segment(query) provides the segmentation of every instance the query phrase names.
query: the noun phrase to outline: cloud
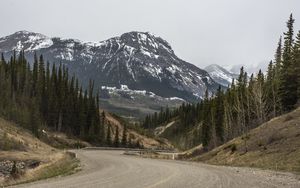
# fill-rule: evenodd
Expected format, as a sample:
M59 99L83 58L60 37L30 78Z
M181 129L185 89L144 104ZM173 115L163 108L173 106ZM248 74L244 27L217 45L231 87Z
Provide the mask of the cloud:
M58 36L68 38L75 38L88 41L99 41L131 31L149 31L167 40L172 46L176 54L183 59L200 67L204 67L209 64L216 63L222 65L245 64L251 64L272 59L278 38L285 30L285 22L292 11L296 19L296 26L300 26L300 1L296 0L253 0L249 1L231 0L163 0L129 0L125 1L119 0L87 0L83 1L65 0L24 0L20 1L14 0L1 1L0 16L2 20L1 36L8 35L18 30L28 30L45 34L49 36Z

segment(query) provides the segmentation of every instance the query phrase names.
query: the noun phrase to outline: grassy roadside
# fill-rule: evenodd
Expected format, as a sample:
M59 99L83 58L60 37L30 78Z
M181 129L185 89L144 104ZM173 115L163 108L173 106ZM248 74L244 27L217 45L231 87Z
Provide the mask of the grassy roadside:
M77 171L79 166L79 161L75 156L75 155L69 152L64 152L49 145L37 138L27 130L10 121L0 118L0 187L25 183L58 176L62 176L71 174ZM79 141L70 139L63 135L56 135L53 132L53 137L49 132L49 141L53 140L56 142L61 140L65 142L59 142L60 145L64 144L64 145L68 146L73 143L77 143ZM23 167L18 166L15 170L9 165L13 162L24 163ZM55 136L59 138L56 139L51 139Z
M291 172L296 174L300 174L300 108L299 108L289 113L275 118L250 131L247 135L240 136L218 147L207 153L194 156L191 156L188 160L205 162L209 164L229 166L248 167L280 171Z
M64 153L62 157L58 160L49 164L42 165L39 167L35 169L29 171L24 174L24 175L17 179L9 180L5 182L1 185L0 183L0 187L3 186L8 186L31 182L50 178L58 176L64 176L72 174L80 170L80 163L78 159L74 157L67 153Z

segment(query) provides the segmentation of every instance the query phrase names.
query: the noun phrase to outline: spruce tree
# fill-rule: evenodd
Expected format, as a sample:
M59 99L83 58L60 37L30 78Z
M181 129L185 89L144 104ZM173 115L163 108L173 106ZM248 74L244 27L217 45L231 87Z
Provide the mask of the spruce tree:
M223 125L224 119L224 104L223 93L220 85L219 88L218 88L215 100L216 100L216 108L215 119L215 123L216 135L222 144L224 141L224 129Z
M268 66L267 77L266 76L265 89L265 98L267 106L266 107L265 112L271 117L275 117L276 115L276 95L275 77L275 69L273 66L273 62L271 61Z
M207 148L210 142L211 137L211 133L210 118L211 120L210 111L210 102L208 97L208 92L207 89L205 93L204 104L203 115L202 130L202 143L204 148Z
M293 55L295 67L294 71L297 78L297 83L298 83L297 87L297 91L298 105L300 104L300 31L298 31L295 42L294 47L294 52L293 50L294 55Z
M126 147L127 145L127 127L128 126L124 125L122 137L122 142L121 140L122 146Z
M34 57L33 70L33 76L32 74L33 81L32 96L36 96L37 95L38 87L37 89L38 85L38 60L37 55L38 54L34 53Z
M112 125L108 124L107 129L106 143L108 146L111 146L112 139L111 138L111 126Z
M280 99L281 104L284 111L288 111L294 108L295 103L296 105L297 99L297 81L294 69L295 69L295 65L293 59L293 43L294 41L293 36L294 32L293 27L294 21L292 14L291 14L287 24L288 31L284 33L284 41L282 67L281 74L279 91Z
M282 105L281 107L279 92L281 75L282 65L282 38L280 37L276 51L275 56L275 60L274 69L273 87L274 91L273 100L273 110L275 109L275 111L273 111L273 116L275 117L277 115L282 113Z
M118 126L116 126L116 130L115 134L114 145L115 147L119 147L119 130Z

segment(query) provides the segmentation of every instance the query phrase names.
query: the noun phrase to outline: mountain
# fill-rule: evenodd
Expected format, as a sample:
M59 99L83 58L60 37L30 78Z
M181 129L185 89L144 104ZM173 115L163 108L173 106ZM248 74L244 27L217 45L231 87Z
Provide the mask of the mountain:
M232 83L232 79L235 78L235 79L238 78L238 74L231 73L231 72L220 66L216 64L213 64L208 66L203 70L206 70L209 74L214 80L215 81L221 85L225 86L226 87Z
M240 72L241 67L244 67L244 69L250 76L253 72L253 74L257 74L259 71L260 70L265 73L267 71L269 62L267 61L262 61L256 64L248 65L242 64L227 66L226 69L235 74L239 74Z
M147 32L131 32L125 33L118 37L111 38L107 40L99 42L84 42L73 39L51 38L41 34L25 31L20 31L0 39L0 52L4 53L5 57L9 57L15 51L25 50L28 59L32 61L34 52L41 54L51 63L61 63L67 67L69 71L77 76L84 86L88 85L90 79L95 80L95 89L100 89L110 87L114 87L120 89L122 85L131 90L152 92L157 96L164 98L169 98L176 97L189 102L201 99L204 94L206 89L211 93L219 86L209 75L206 71L199 68L194 65L184 61L177 57L168 42ZM160 109L156 105L154 109ZM135 103L140 103L143 101L139 101ZM182 100L178 100L181 104Z

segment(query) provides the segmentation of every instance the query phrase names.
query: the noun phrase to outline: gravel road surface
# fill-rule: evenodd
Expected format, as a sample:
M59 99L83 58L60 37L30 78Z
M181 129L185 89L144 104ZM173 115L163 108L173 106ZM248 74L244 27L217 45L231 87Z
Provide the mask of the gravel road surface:
M252 188L291 187L300 188L300 183L299 176L287 173L278 173L269 171L247 168L227 167L207 165L206 164L180 161L164 160L149 159L133 156L123 155L122 151L83 150L82 150L74 150L81 162L82 170L75 174L69 176L53 178L27 184L19 185L15 187L38 188L48 187L59 188L131 188L219 188Z

